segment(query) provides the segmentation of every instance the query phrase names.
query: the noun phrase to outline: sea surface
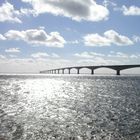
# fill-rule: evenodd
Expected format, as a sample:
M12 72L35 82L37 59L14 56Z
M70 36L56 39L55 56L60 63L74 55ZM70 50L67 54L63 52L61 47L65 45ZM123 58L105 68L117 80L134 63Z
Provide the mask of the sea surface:
M66 76L58 75L60 76L42 75L0 75L0 140L140 140L140 76L72 76L64 75Z

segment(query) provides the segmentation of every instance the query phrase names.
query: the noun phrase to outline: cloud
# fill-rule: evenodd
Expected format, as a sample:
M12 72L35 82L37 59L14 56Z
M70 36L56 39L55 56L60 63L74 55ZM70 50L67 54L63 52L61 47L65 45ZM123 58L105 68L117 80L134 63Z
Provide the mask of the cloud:
M92 52L84 52L80 53L77 53L73 55L80 58L88 58L86 59L90 58L94 58L98 56L98 57L101 56L99 57L106 56L104 54Z
M100 36L100 35L96 33L97 34L88 34L85 36L84 37L84 42L86 46L110 46L111 44L110 40L108 38Z
M31 54L31 57L36 58L59 58L61 57L57 54L56 53L48 54L44 52L39 52Z
M133 59L137 58L135 59L139 58L139 56L134 54L130 55L130 58L135 58Z
M133 41L136 42L140 42L140 36L134 35L133 37Z
M122 58L129 58L129 55L121 52L115 52L117 53L109 54L108 53L107 57L112 57L124 59Z
M105 59L101 57L96 57L93 59L82 59L78 60L78 63L81 65L109 65L114 64L112 65L116 64L119 64L119 61L115 60L107 59Z
M15 56L5 57L7 56L1 55L0 56L0 72L20 72L24 73L26 72L37 73L41 70L52 69L70 66L95 65L99 65L124 64L135 64L140 62L140 57L139 53L135 54L127 54L128 56L128 58L117 57L117 59L114 57L110 57L107 55L101 53L91 52L86 52L91 55L93 54L91 53L95 54L94 58L91 58L79 57L71 59L71 60L63 58L56 59L52 59L53 55L53 53L47 55L50 55L47 57L39 57L33 58L29 57L25 58L19 58ZM110 52L110 54L114 55L114 56L118 54L118 55L122 55L121 52ZM39 53L43 53L45 52L41 52ZM81 52L80 54L82 54ZM104 70L103 71L104 73Z
M115 57L115 59L119 59L123 61L125 60L129 60L129 61L133 59L139 59L140 57L140 55L138 54L128 54L121 52L110 52L110 54L109 54L105 57L110 57L114 59Z
M104 0L103 3L104 6L106 7L110 6L115 7L118 5L116 3L110 0Z
M80 43L80 41L76 40L72 40L74 41L68 41L69 44L74 44L72 45L76 44L75 45Z
M35 73L39 73L39 71L47 69L62 67L67 67L65 66L71 65L71 61L70 61L66 59L60 59L38 58L6 58L5 56L1 55L0 56L0 72L8 73L12 72L17 74L18 72L21 73L28 73L26 72Z
M100 53L92 52L84 52L80 53L77 53L73 55L80 59L79 61L78 59L78 63L80 63L86 65L100 65L105 64L103 65L112 64L119 64L119 61L111 59L104 54Z
M6 57L4 55L0 55L0 59L5 59Z
M28 16L29 16L33 14L35 17L34 12L34 10L33 9L21 8L20 11L19 11L21 16L25 16L23 15Z
M5 52L10 53L19 53L20 51L20 49L18 48L8 48L10 49L6 49Z
M107 54L101 53L92 52L88 52L76 53L74 54L75 58L75 63L79 65L109 65L113 64L111 65L129 64L137 64L135 63L139 64L140 57L139 53L136 53L132 54L134 53L130 54L132 53L126 54L128 53L118 52L111 51Z
M0 40L6 40L6 39L1 33L0 36Z
M98 58L101 58L106 60L106 58L110 60L112 59L113 60L119 60L120 62L124 60L136 59L140 58L140 55L138 54L129 54L121 52L117 52L109 51L111 52L107 54L92 52L85 52L87 51L80 53L76 53L73 55L77 57L78 58L87 60L85 59L89 60L90 58L92 60L93 59L94 60Z
M87 52L84 52L80 54L78 53L74 54L74 56L82 58L93 58L93 55L92 55Z
M109 39L112 43L116 45L121 46L133 45L133 43L128 37L121 35L115 31L113 30L108 30L110 31L106 31L104 34L105 37Z
M105 32L104 31L104 36L102 36L96 33L94 34L87 34L87 35L82 38L84 38L84 42L85 46L112 46L110 45L114 44L118 46L124 46L133 45L133 41L128 38L128 37L121 35L115 31L113 30L109 30Z
M47 53L39 52L37 53L35 53L31 54L31 57L36 58L48 57L49 55Z
M0 22L8 22L17 23L21 23L23 22L19 19L20 13L18 10L15 10L13 5L7 2L3 3L0 7Z
M18 56L10 54L9 56L12 58L16 58Z
M29 44L31 44L37 46L41 46L56 47L60 48L64 47L64 45L66 42L62 36L57 32L52 32L49 34L46 33L45 30L41 29L28 29L30 30L21 31L13 30L9 30L6 34L5 32L5 37L9 40L22 40L28 43Z
M134 6L126 7L124 4L121 9L121 10L125 16L140 16L140 7Z
M105 6L97 4L95 1L91 0L82 1L80 0L70 0L72 1L66 0L46 0L48 1L42 0L23 0L21 1L26 2L32 5L34 11L34 15L38 15L44 13L50 13L57 16L62 16L70 18L73 20L80 21L84 20L89 21L93 21L93 22L107 19L109 14L109 11Z
M60 58L60 56L58 54L54 53L52 53L51 57L56 58Z

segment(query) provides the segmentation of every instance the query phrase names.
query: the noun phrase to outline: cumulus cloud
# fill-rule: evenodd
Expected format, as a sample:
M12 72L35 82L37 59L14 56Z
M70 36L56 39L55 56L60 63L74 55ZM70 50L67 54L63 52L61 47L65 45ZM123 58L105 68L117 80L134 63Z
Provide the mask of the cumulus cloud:
M3 3L0 7L0 22L9 22L16 23L20 23L23 22L19 19L20 13L18 10L15 10L13 5L7 2Z
M83 0L69 0L71 1L63 0L28 0L21 0L24 2L30 3L32 5L34 12L35 15L38 15L44 13L50 13L54 15L58 16L58 15L71 18L73 20L80 21L82 20L93 21L93 22L107 19L109 14L109 11L105 6L97 4L95 1L91 0L81 1Z
M10 53L19 53L20 51L20 49L18 48L8 48L10 49L6 49L5 52Z
M84 37L84 42L86 46L110 46L111 43L109 39L105 37L103 37L96 33L97 34L88 34L85 36Z
M134 6L126 7L124 4L121 9L124 15L129 16L140 16L140 7Z
M57 32L52 32L49 34L42 29L28 29L30 30L21 31L13 30L9 30L6 34L5 32L5 37L9 40L22 40L28 43L36 46L40 46L41 44L41 46L56 47L60 48L64 47L64 45L66 42L64 38Z
M125 45L123 46L132 45L133 45L133 43L128 37L121 35L115 31L113 30L108 30L110 31L106 31L104 34L105 37L109 39L112 43L117 45L121 46Z
M1 33L0 36L0 40L6 40L6 39Z
M96 33L94 34L87 34L87 35L82 38L84 38L84 42L86 46L111 46L113 44L120 46L124 46L133 45L133 41L127 37L122 35L121 35L115 31L113 30L109 30L105 32L104 31L104 36L102 36Z

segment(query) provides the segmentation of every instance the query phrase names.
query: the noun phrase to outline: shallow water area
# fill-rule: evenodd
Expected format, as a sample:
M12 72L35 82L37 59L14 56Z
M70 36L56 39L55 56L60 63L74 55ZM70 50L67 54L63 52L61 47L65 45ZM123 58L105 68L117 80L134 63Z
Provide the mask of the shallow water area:
M65 76L59 75L54 76L48 75L12 75L0 75L0 139L7 140L140 140L140 76L72 76L65 75Z

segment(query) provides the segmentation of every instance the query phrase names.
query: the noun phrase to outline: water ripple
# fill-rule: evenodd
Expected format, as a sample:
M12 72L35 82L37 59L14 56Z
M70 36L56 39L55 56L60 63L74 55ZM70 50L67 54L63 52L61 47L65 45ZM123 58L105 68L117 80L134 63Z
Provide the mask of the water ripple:
M59 77L44 76L25 76L27 75L12 76L0 76L0 103L0 140L139 140L140 138L140 85L140 77L126 77L100 76L95 77L69 76Z

